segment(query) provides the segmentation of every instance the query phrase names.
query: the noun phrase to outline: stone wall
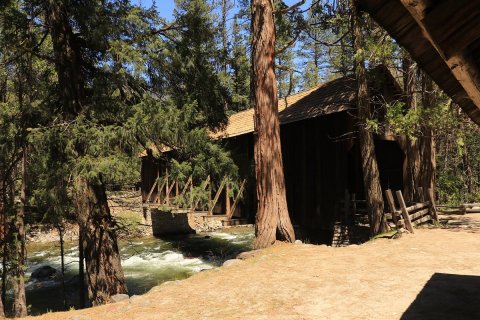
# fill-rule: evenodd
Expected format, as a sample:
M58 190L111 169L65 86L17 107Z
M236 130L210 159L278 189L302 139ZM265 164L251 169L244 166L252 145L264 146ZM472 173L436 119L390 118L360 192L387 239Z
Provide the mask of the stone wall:
M151 208L151 218L153 234L156 236L176 234L184 234L195 233L193 213L185 210L180 211L180 210L175 211L171 210L165 210L154 208L156 209Z
M222 221L225 220L225 216L219 216L194 213L188 210L179 210L164 208L166 209L158 208L152 208L150 211L153 235L157 236L177 234L186 234L199 232L210 231L222 228L223 224Z

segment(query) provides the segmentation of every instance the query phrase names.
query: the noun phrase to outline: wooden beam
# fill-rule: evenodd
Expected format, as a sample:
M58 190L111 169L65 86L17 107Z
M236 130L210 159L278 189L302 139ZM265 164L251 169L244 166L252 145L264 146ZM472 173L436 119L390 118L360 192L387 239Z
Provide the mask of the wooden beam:
M230 191L230 183L227 176L225 191L225 202L226 200L225 207L225 211L226 216L230 216L231 214L231 205L229 193Z
M223 180L222 180L218 190L217 191L210 208L208 212L209 215L211 215L213 214L213 210L215 206L219 199L221 193L226 183L226 178L225 176Z
M402 193L399 189L397 192L396 190L396 196L401 209L401 212L405 225L406 228L409 232L414 233L413 227L411 222L410 217L408 213Z
M430 203L428 202L424 202L422 203L418 203L413 205L406 208L407 211L410 212L422 209L429 207Z
M192 176L190 176L187 181L181 193L181 195L185 194L189 186L193 184L193 180Z
M385 191L385 195L387 200L388 206L392 216L392 219L396 227L397 226L398 228L398 219L397 214L400 213L396 210L394 200L393 195L390 189L388 189Z
M452 72L453 75L463 88L469 97L477 107L477 109L480 109L480 83L479 68L472 61L470 57L459 52L451 56L447 56L446 47L442 47L432 35L431 31L425 23L424 21L425 15L422 4L426 4L424 0L399 0L410 13L422 31L423 35L431 44L436 50L440 56L445 62Z
M231 210L230 216L228 216L228 219L232 218L231 217L235 212L236 207L239 200L244 190L246 183L247 179L244 179L241 184L240 188L237 195L234 200Z
M148 194L146 198L146 201L144 201L150 203L150 198L158 183L159 179L158 176L154 183Z
M413 225L414 224L418 223L414 220L420 218L430 213L430 209L428 208L426 208L419 211L409 215L411 220L413 221Z

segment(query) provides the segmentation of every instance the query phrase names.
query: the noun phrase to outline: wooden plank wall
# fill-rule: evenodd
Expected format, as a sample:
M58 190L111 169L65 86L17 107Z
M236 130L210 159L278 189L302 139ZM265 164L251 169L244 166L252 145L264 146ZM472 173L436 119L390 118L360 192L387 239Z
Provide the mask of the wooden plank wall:
M322 117L285 125L281 127L282 148L289 210L293 223L299 225L304 233L304 237L313 243L330 243L333 235L331 228L338 204L338 200L342 199L344 192L348 185L348 149L352 143L347 139L338 139L348 131L347 124L347 113L343 112Z

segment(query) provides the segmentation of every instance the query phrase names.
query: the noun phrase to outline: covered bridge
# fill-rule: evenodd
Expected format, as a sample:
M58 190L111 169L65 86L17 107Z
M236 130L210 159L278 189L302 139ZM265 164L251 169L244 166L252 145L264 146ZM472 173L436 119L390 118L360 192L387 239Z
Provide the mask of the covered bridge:
M297 233L313 242L328 243L332 241L334 223L339 214L346 192L350 195L355 194L357 199L364 199L362 175L356 123L356 101L357 83L354 77L343 77L279 100L279 115L281 127L281 138L288 207L293 224L297 227ZM212 134L212 138L219 139L232 153L234 160L238 166L240 176L248 181L242 200L231 216L254 222L254 214L256 209L253 154L254 132L253 110L249 109L230 116L227 127L222 131ZM403 189L405 155L397 138L386 133L375 137L376 149L382 187L397 190ZM382 66L370 71L368 76L372 98L372 107L378 120L383 121L386 103L401 99L401 91L388 69ZM154 164L146 156L142 162L142 189L146 191L150 189L158 171ZM225 208L224 204L219 208Z
M363 182L356 125L357 83L354 77L343 77L279 100L279 116L281 127L281 139L288 208L293 223L301 235L313 242L328 243L332 240L334 224L339 215L346 192L351 195L355 193L356 199L364 199ZM242 176L247 176L251 182L244 199L244 214L255 213L254 165L253 154L254 137L253 110L249 109L231 116L225 130L215 135L216 138L222 138L227 147L231 149ZM380 172L382 188L403 189L404 165L405 156L400 144L394 136L387 133L375 136L376 150ZM381 66L369 72L368 76L373 110L379 121L383 121L386 103L401 99L401 91L388 69ZM254 221L251 214L249 220Z
M448 95L461 107L476 124L480 125L480 0L359 0L363 10L367 12L403 47L409 52L411 56L418 64L437 84Z

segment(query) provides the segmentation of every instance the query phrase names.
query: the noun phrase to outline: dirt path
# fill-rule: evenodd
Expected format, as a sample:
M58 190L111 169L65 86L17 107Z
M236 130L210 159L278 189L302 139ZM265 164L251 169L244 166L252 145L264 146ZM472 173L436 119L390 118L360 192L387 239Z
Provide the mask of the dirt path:
M473 223L475 228L467 228L454 224L449 224L447 229L420 229L413 235L406 235L396 240L379 239L360 246L352 246L341 248L307 245L281 245L268 249L253 257L228 267L202 272L186 280L164 284L151 290L148 294L118 303L86 310L43 315L40 319L67 319L76 320L99 319L105 320L136 319L363 319L480 319L480 214L453 218Z

